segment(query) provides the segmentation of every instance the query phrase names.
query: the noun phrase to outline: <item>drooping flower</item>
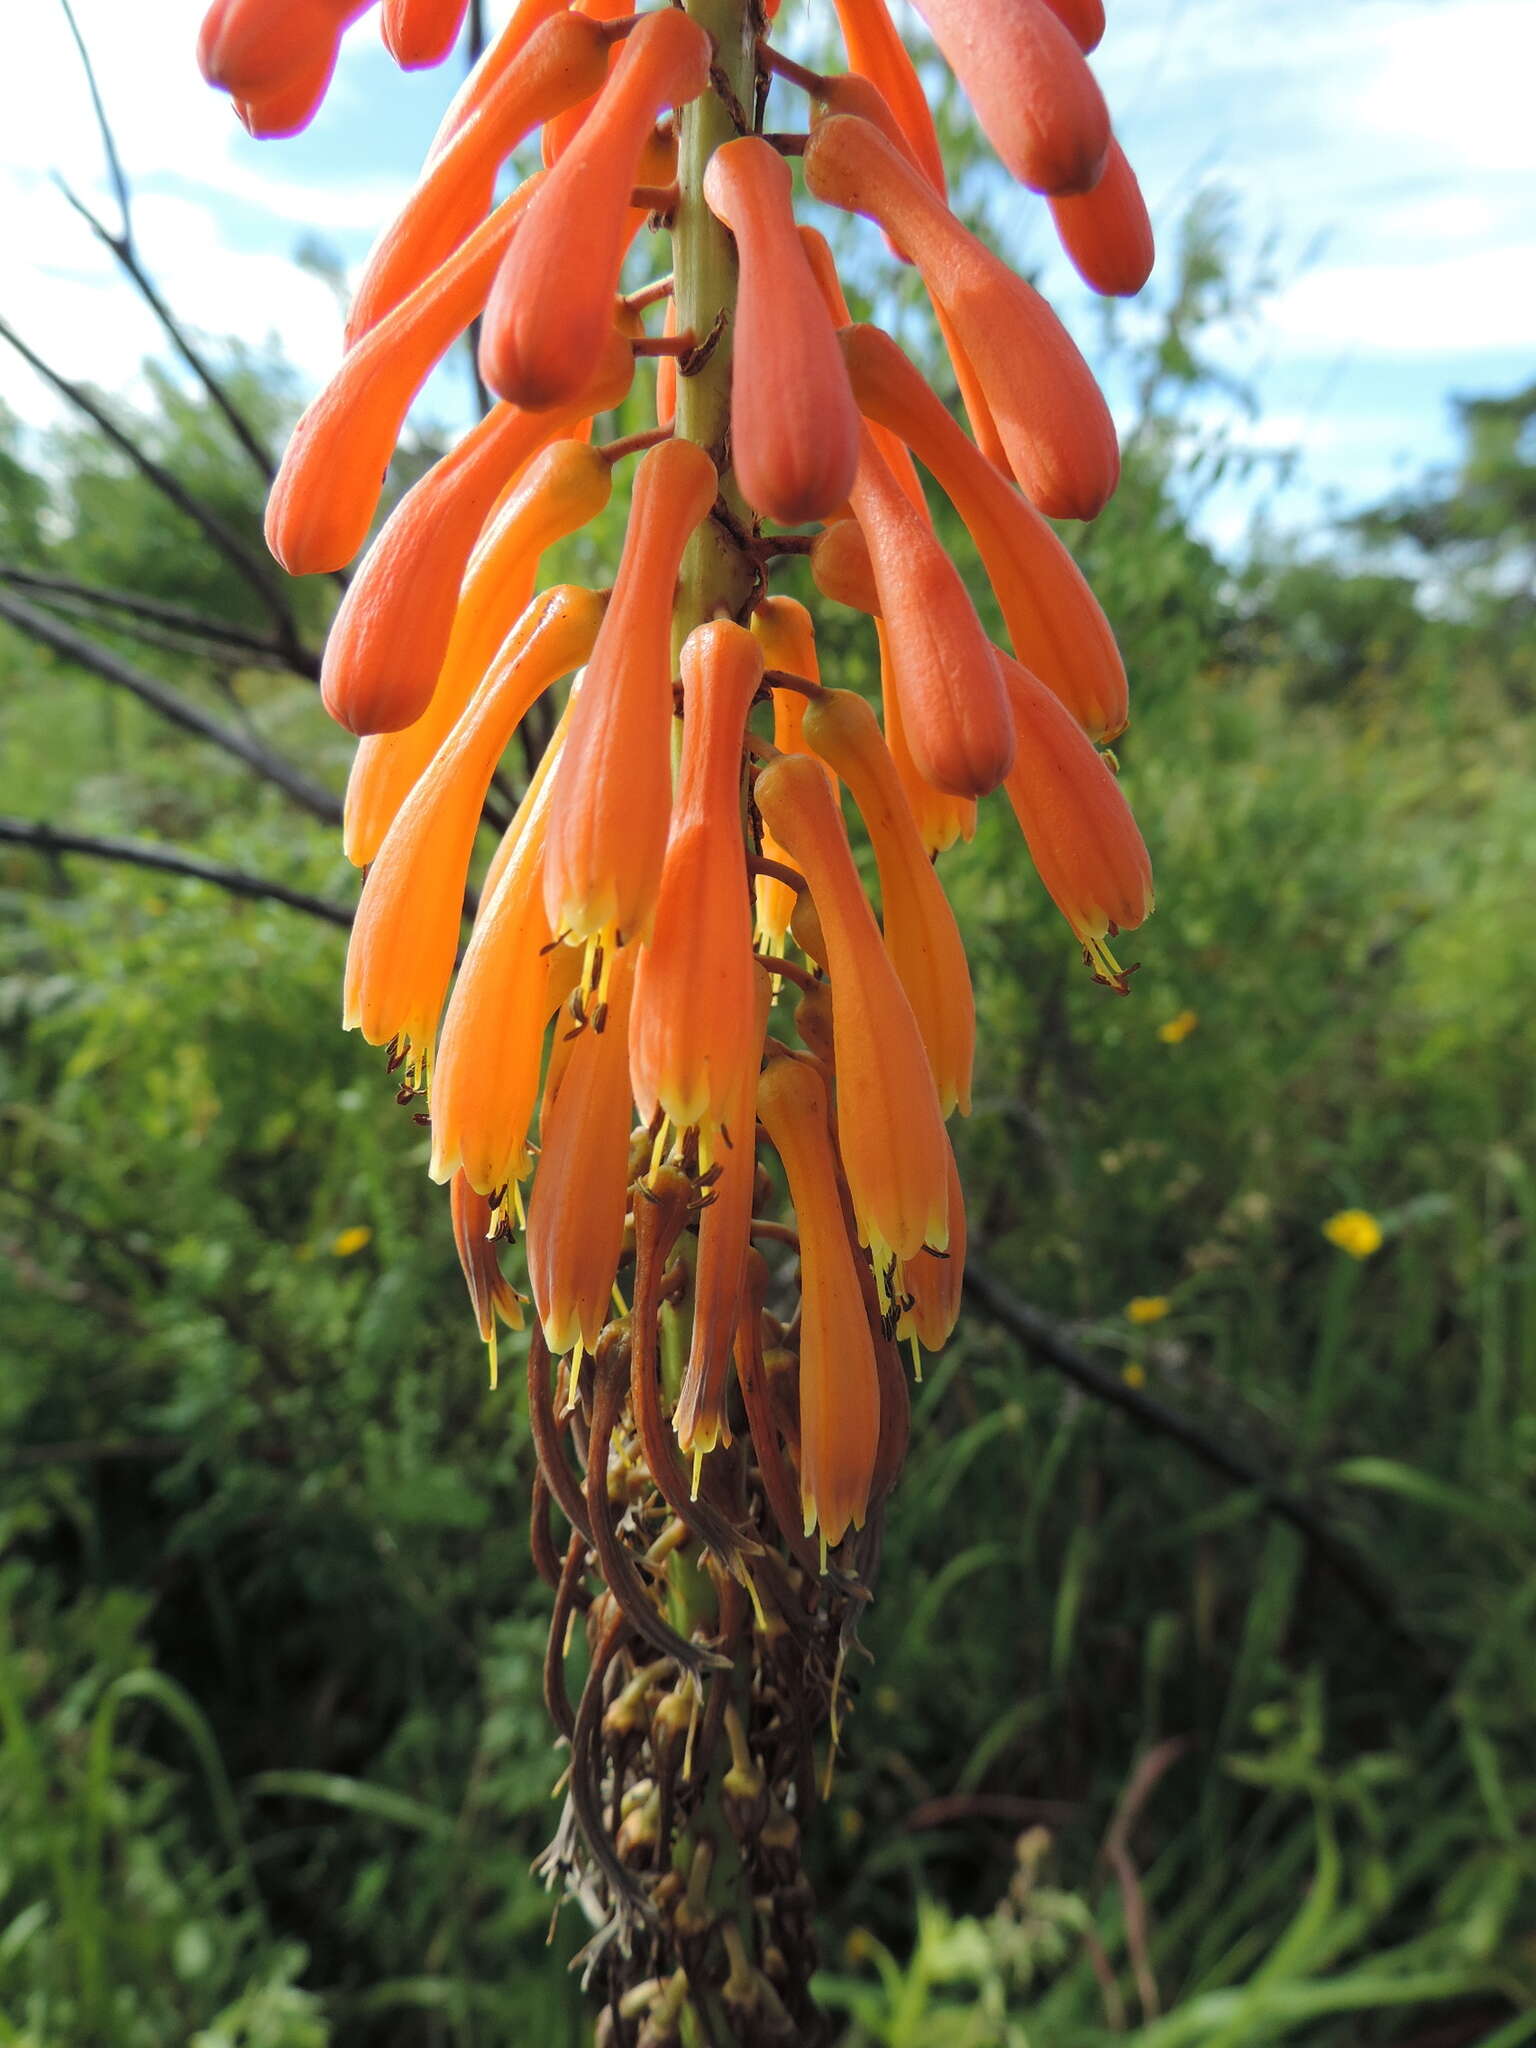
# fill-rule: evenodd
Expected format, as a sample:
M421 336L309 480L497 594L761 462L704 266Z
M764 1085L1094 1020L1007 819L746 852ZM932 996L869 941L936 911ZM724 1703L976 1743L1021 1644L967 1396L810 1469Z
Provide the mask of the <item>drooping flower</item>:
M917 1023L862 889L841 818L821 769L803 756L782 756L768 765L757 778L756 799L762 815L806 877L819 918L832 987L839 1143L862 1243L869 1245L882 1286L895 1266L927 1244L942 1251L949 1235L946 1142L935 1084Z
M740 272L732 357L733 464L747 503L768 517L790 525L827 517L847 501L859 457L859 421L828 311L794 227L791 172L781 155L760 137L743 137L716 150L703 183L706 202L736 239Z
M1006 655L1001 659L1016 718L1019 751L1005 786L1040 878L1076 936L1097 979L1125 994L1126 978L1108 944L1119 932L1137 928L1153 908L1152 872L1144 842L1114 774L1057 697Z
M758 1085L758 1113L784 1167L800 1231L802 1309L797 1372L800 1486L806 1534L819 1528L827 1545L839 1543L850 1524L861 1525L867 1506L879 1440L879 1387L872 1340L853 1249L844 1223L836 1156L829 1131L826 1089L815 1066L790 1056L771 1059ZM803 764L820 789L825 787L812 764Z
M430 701L415 721L403 729L365 737L358 746L347 788L344 816L344 849L350 862L363 867L373 860L395 815L486 675L494 656L532 597L539 557L556 541L588 524L609 502L614 466L604 452L576 439L555 440L530 462L481 537L461 586L449 641Z
M706 1168L720 1154L723 1125L740 1097L742 1076L756 1071L762 1041L756 1010L751 913L745 849L739 834L742 740L748 710L763 678L763 655L751 632L726 620L698 627L682 646L683 732L679 769L652 930L641 949L630 1028L630 1069L635 1100L642 1120L650 1123L659 1108L679 1131L699 1129L701 1163Z
M684 547L714 500L718 478L709 457L693 443L674 439L647 452L637 468L624 551L606 619L574 711L560 776L559 799L551 831L544 890L551 931L576 942L621 943L648 933L661 876L671 804L670 738L672 713L670 640L673 592Z
M909 445L954 503L977 546L1020 662L1056 693L1093 739L1107 742L1123 730L1128 716L1126 675L1112 632L1078 567L1048 524L970 442L896 343L873 326L845 328L842 341L860 410Z
M802 729L809 744L841 777L853 795L874 849L880 882L882 923L886 945L923 1035L944 1115L957 1106L968 1115L975 1036L975 1010L964 946L942 886L925 849L873 711L854 692L824 691L806 708Z
M1118 480L1119 456L1112 418L1085 362L1055 315L1037 293L963 228L933 189L872 124L848 115L832 115L813 127L805 149L805 175L810 191L831 204L875 218L912 259L936 304L943 308L977 376L1015 478L1039 510L1054 518L1093 518L1103 507Z
M695 98L708 84L709 42L703 30L680 10L667 8L641 15L579 136L546 177L497 275L486 312L480 351L482 371L490 388L521 405L543 408L572 397L592 376L612 328L613 304L627 238L625 227L639 165L657 113Z

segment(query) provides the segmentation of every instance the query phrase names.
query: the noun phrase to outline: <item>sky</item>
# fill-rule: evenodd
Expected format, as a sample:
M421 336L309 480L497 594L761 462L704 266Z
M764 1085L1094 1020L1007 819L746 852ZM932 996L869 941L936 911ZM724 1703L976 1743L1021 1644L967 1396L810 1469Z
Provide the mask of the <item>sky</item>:
M1536 377L1536 123L1528 106L1536 62L1536 0L1107 0L1109 29L1093 63L1167 249L1192 198L1211 186L1229 194L1240 252L1265 250L1276 285L1255 314L1207 337L1212 353L1257 399L1256 418L1212 397L1205 422L1261 456L1295 456L1284 483L1267 460L1202 512L1214 540L1235 545L1254 519L1317 543L1328 513L1375 502L1454 452L1452 397L1510 390ZM408 190L458 71L399 75L381 48L370 15L351 31L330 97L310 132L291 141L254 143L194 69L199 0L74 0L134 192L136 240L165 294L191 328L263 342L275 334L307 390L325 379L339 355L342 313L333 287L292 260L305 240L319 239L354 271ZM54 182L59 177L111 221L113 206L83 76L56 0L7 0L5 73L0 79L0 311L64 374L126 391L158 337ZM1043 203L1022 192L1008 208L1007 234L1093 360L1099 324L1091 300L1054 249ZM31 371L0 345L0 399L29 423L46 424L58 411ZM451 417L463 394L440 381L427 396L439 418ZM785 0L785 21L826 13L828 0Z

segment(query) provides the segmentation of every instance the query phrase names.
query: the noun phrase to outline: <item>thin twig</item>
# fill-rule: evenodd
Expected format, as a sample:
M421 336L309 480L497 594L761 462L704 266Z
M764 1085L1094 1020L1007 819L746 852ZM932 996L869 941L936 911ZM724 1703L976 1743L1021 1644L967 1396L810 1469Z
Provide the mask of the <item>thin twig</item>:
M340 801L286 758L268 748L260 739L220 722L196 703L112 650L88 638L49 612L39 610L13 593L0 588L0 617L35 641L113 685L127 690L159 715L219 747L280 788L301 807L325 822L335 824L341 817Z
M232 894L255 900L272 900L343 929L350 929L353 914L346 907L222 864L204 861L166 845L60 830L44 822L0 816L0 842L27 847L49 855L79 854L209 883Z
M64 377L36 353L4 319L0 319L0 338L7 342L39 376L96 426L169 503L194 523L217 551L258 594L276 622L284 644L299 647L297 628L287 598L268 565L257 557L218 515L207 508L172 474L135 442L85 389Z
M256 432L167 305L139 258L133 227L130 186L109 121L88 47L77 23L70 0L60 1L83 68L121 220L121 231L115 235L57 174L54 180L68 202L77 211L122 268L154 314L178 355L192 372L263 479L269 485L275 477L275 465Z
M0 581L38 592L44 601L51 601L51 594L78 600L82 604L153 621L258 660L282 664L309 680L319 681L320 656L306 649L296 662L293 650L251 630L202 614L185 605L111 587L90 585L24 564L0 560Z
M1431 1651L1406 1625L1393 1594L1352 1546L1335 1534L1315 1510L1239 1452L1207 1433L1201 1426L1089 1358L1059 1321L1017 1298L972 1257L963 1278L965 1291L998 1325L1098 1401L1129 1414L1144 1427L1173 1440L1230 1482L1254 1491L1264 1511L1292 1527L1362 1609L1394 1635L1423 1663L1431 1663Z

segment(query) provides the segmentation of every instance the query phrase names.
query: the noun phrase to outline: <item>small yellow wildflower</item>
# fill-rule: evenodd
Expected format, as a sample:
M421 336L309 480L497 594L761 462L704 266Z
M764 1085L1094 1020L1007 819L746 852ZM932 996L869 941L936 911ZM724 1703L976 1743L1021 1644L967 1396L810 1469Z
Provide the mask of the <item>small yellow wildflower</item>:
M1124 1313L1128 1321L1135 1325L1148 1325L1162 1320L1171 1312L1172 1304L1170 1298L1160 1295L1147 1297L1140 1296L1132 1298L1126 1305Z
M1170 1045L1181 1044L1197 1027L1199 1020L1196 1012L1186 1008L1158 1026L1158 1035L1161 1041Z
M330 1249L335 1258L348 1258L363 1250L372 1240L373 1232L370 1226L354 1225L341 1230L332 1241Z
M1323 1233L1330 1242L1356 1260L1366 1260L1379 1250L1384 1240L1382 1229L1375 1217L1363 1209L1353 1208L1338 1212L1326 1220L1322 1227Z
M1122 1369L1121 1376L1123 1384L1132 1389L1141 1389L1146 1385L1147 1375L1145 1367L1138 1360L1126 1362Z

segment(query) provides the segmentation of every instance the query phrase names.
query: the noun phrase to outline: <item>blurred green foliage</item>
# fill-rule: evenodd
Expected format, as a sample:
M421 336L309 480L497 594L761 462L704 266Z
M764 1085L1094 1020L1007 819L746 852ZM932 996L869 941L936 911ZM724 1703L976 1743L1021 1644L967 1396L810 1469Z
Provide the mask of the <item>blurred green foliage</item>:
M858 2042L896 2048L1073 2048L1130 2034L1148 2048L1536 2040L1536 1651L1536 1187L1532 1178L1531 631L1532 393L1468 406L1465 466L1311 549L1219 560L1199 537L1198 507L1233 458L1192 429L1203 327L1231 294L1217 222L1192 223L1156 335L1125 362L1140 398L1121 495L1080 546L1127 654L1138 711L1120 758L1157 864L1162 911L1127 950L1143 964L1124 1002L1091 985L1000 807L943 867L972 947L982 1027L976 1114L961 1134L974 1246L1013 1290L1075 1322L1088 1349L1303 1493L1370 1561L1400 1615L1396 1630L1363 1612L1293 1534L1163 1438L1082 1397L974 1313L923 1383L837 1791L814 1840L832 1999ZM528 1452L516 1386L487 1391L422 1133L391 1106L380 1059L337 1030L340 934L286 910L152 875L0 847L0 1547L0 2041L35 2048L459 2048L584 2038L566 1959L581 1939L531 1877L559 1768L539 1694L545 1598L526 1560ZM355 886L331 838L234 763L10 633L0 640L0 811L172 842L342 902ZM5 557L254 623L250 598L91 429L59 434L39 459L0 421L0 545ZM142 660L341 787L346 754L307 685L141 649ZM257 535L260 492L196 404L160 377L136 430L245 536ZM293 402L273 366L236 358L235 387L269 433ZM1322 1235L1329 1215L1356 1206L1377 1217L1385 1244L1359 1262ZM825 642L832 679L867 683L870 649L846 621ZM569 550L564 574L611 559L621 508Z

